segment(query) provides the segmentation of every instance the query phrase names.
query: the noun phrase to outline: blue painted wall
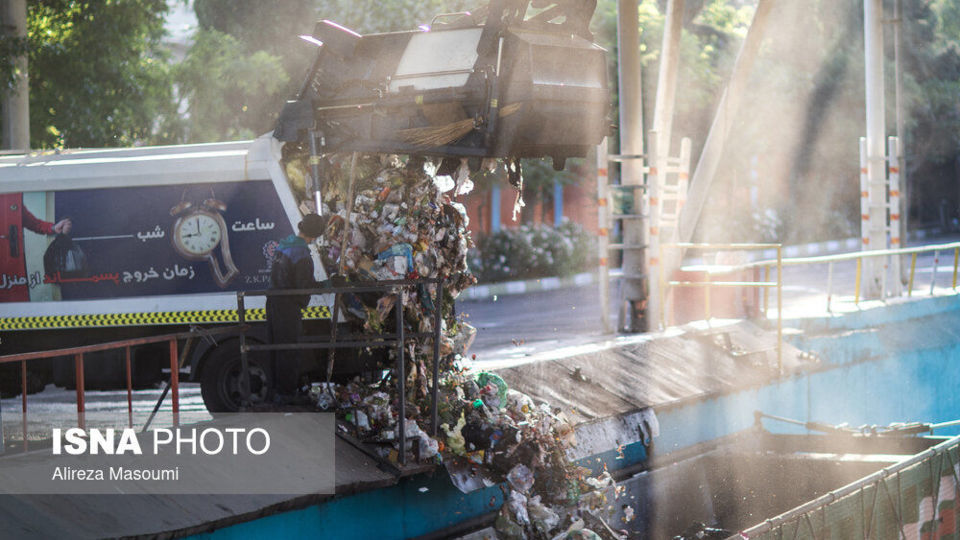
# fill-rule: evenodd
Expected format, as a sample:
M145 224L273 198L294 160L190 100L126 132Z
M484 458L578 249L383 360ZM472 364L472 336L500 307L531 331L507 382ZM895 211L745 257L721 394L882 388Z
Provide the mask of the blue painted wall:
M501 229L501 191L499 183L494 183L490 196L491 204L491 232L499 232Z
M404 479L396 486L336 499L330 502L272 516L222 529L211 533L194 536L201 539L296 538L379 539L405 538L425 534L498 509L503 503L502 491L496 487L464 495L452 485L448 477L441 470L432 476L420 475Z
M555 179L553 185L554 226L560 226L563 221L563 195L564 197L563 185Z

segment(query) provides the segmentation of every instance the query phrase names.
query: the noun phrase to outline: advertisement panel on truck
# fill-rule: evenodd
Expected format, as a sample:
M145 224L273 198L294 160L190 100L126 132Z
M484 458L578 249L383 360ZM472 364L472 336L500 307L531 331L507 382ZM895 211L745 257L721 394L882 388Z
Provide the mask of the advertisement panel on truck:
M291 233L301 214L280 160L280 145L268 135L254 141L127 149L83 150L0 158L0 332L48 329L129 328L236 322L236 291L268 288L270 258L277 242ZM318 295L307 310L307 318L328 318L330 299ZM262 299L253 299L251 319L262 319ZM11 352L9 339L0 342L0 353ZM323 268L317 263L318 279L324 279ZM16 340L41 339L32 334Z
M240 182L60 191L55 192L0 195L3 208L4 249L0 250L0 302L86 300L160 295L206 293L267 287L269 276L269 259L279 239L293 232L270 180ZM64 220L70 220L70 235L54 233L54 225ZM23 203L31 201L45 202L42 208L31 208ZM51 242L35 242L32 236L53 237ZM48 220L37 216L47 216L46 208L54 209Z

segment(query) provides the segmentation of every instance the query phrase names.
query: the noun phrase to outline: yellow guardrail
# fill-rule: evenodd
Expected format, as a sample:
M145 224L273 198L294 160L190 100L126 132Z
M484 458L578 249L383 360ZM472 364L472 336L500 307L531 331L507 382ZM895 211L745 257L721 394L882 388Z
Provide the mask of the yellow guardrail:
M958 264L960 264L960 242L949 243L905 248L863 251L821 256L782 259L779 255L776 260L768 259L742 265L743 269L763 267L768 274L772 266L781 267L820 264L828 264L827 311L831 311L831 306L833 283L833 269L835 263L855 260L857 264L855 280L854 303L859 304L862 287L863 259L872 258L910 255L911 259L906 294L912 297L915 281L917 256L922 253L934 253L934 258L929 293L933 295L940 252L953 251L952 289L956 290L957 286ZM887 299L886 274L884 270L881 286L881 297Z
M706 281L680 281L668 280L663 271L664 265L660 266L659 278L660 284L660 310L661 324L666 328L666 296L668 288L677 287L706 287L704 298L705 320L710 320L711 316L710 296L712 287L745 287L767 289L776 288L777 300L777 339L776 348L778 372L782 373L782 295L783 275L781 263L782 259L782 245L773 243L729 243L725 244L707 243L674 243L660 245L660 261L665 260L662 253L666 250L723 251L737 250L746 251L776 249L777 257L774 263L777 268L777 281L770 281L768 266L763 281L710 281L709 269L705 273ZM744 270L750 268L749 264L724 267L728 270ZM764 294L764 315L766 316L768 294Z
M768 312L770 289L776 288L777 316L777 346L778 368L782 370L783 268L793 266L827 264L827 313L832 309L834 264L855 260L856 268L854 291L854 304L859 305L862 294L864 259L907 255L911 257L905 296L913 296L918 254L933 253L934 257L929 290L929 295L934 293L940 253L953 251L952 288L957 289L958 268L960 264L960 242L940 244L905 248L863 251L820 256L783 258L783 245L774 243L685 243L663 244L660 250L660 261L664 260L663 254L665 250L722 251L750 251L776 249L776 258L747 263L722 266L724 273L763 269L763 281L711 281L710 269L722 268L718 266L706 266L705 281L685 281L669 280L663 273L663 264L660 268L659 283L661 309L659 313L662 325L666 327L666 296L669 288L690 287L706 288L704 299L704 318L708 321L711 317L710 292L713 287L750 287L764 289L762 312L766 316ZM881 299L887 299L886 268L882 274ZM776 280L771 279L771 271L776 268Z

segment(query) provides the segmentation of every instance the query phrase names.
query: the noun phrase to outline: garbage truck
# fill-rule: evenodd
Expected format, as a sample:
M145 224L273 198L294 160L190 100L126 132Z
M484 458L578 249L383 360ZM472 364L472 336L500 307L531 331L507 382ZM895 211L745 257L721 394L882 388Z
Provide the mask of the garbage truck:
M191 326L226 324L236 320L236 291L268 287L271 257L278 240L292 233L301 216L298 202L281 167L281 143L269 135L252 141L107 150L80 150L0 158L0 354L67 347L189 330ZM223 402L231 371L237 371L237 343L229 338L199 342L185 367L191 380L202 381L207 406L219 411L232 405ZM88 357L85 382L89 389L120 388L125 384L119 354L103 353ZM162 377L164 348L137 347L133 351L133 383L140 388L154 384ZM72 387L74 374L67 361L31 363L27 379L32 391L51 383ZM320 296L313 297L306 316L316 319L329 318L330 299ZM3 392L19 391L19 374L3 373ZM57 233L52 227L69 220L69 234ZM317 279L326 279L322 265L316 263Z
M162 334L236 322L236 291L268 288L271 256L278 240L292 233L308 205L321 209L325 155L346 152L401 154L438 161L438 175L479 167L484 158L551 157L558 168L570 157L581 157L607 133L609 100L605 51L594 43L587 27L596 2L492 0L483 12L444 15L415 31L361 35L329 20L319 22L312 36L302 36L319 48L299 94L282 108L275 130L252 141L191 145L48 152L0 157L0 355ZM240 359L237 342L230 337L205 340L192 349L183 369L185 378L201 383L205 405L212 411L235 410ZM84 383L90 389L123 387L120 355L102 354L88 359ZM133 384L146 387L163 379L164 348L139 347L135 352ZM31 366L27 380L32 391L51 383L68 387L74 384L71 364L56 360ZM305 185L293 188L285 166L291 155L310 154L311 170ZM313 296L305 316L319 323L330 318L333 295ZM253 359L250 388L266 393L266 373ZM20 374L1 372L0 393L18 392ZM318 281L327 278L314 252ZM511 181L520 180L519 167L508 167ZM261 298L251 298L246 308L263 308Z

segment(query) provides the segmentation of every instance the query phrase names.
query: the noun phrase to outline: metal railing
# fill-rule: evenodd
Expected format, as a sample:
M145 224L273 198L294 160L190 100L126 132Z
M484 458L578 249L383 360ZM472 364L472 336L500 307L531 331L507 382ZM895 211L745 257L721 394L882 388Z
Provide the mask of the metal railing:
M170 373L169 386L174 426L179 424L179 382L180 356L177 344L179 340L236 332L236 326L210 330L194 330L157 336L129 339L92 345L5 355L0 357L0 365L20 362L22 427L24 450L28 450L27 417L28 402L27 397L27 361L72 356L74 361L77 415L77 427L85 430L85 416L86 408L84 370L84 355L89 353L123 349L125 353L125 378L127 394L128 426L133 428L133 395L131 351L132 347L165 342L169 344L169 359Z
M689 243L665 244L659 253L662 261L664 249L709 251L752 250L776 250L776 257L742 264L724 265L721 270L726 273L741 271L763 271L763 278L752 281L711 281L710 276L711 266L706 266L705 281L670 281L661 273L659 277L661 286L660 305L666 306L665 300L668 289L680 287L705 287L704 302L704 320L711 319L710 291L715 287L754 287L764 289L762 312L766 317L769 311L770 289L776 289L777 317L778 366L782 368L782 334L784 269L788 267L827 264L826 312L831 312L835 289L834 270L836 264L847 262L856 262L853 296L855 305L859 305L863 295L863 260L870 258L897 257L911 256L905 295L912 298L916 279L918 254L934 253L928 294L934 295L941 253L952 252L953 256L951 287L957 289L960 264L960 242L894 249L863 251L820 256L784 258L782 244L767 244L731 243L727 244ZM882 301L895 296L887 285L887 265L885 265L880 285ZM666 309L661 309L661 323L666 328ZM776 270L776 277L772 279L770 274Z
M665 307L668 288L697 287L704 288L704 320L709 321L711 317L711 292L714 287L723 288L755 288L764 289L775 288L777 296L777 339L776 344L777 366L779 374L783 371L782 360L782 297L783 275L781 263L782 259L782 245L770 243L734 243L724 244L702 243L674 243L661 245L660 260L664 260L663 252L669 249L707 251L724 251L735 250L742 251L776 249L778 258L774 261L778 269L776 281L770 281L768 273L763 281L710 281L709 268L705 273L705 281L684 281L668 280L663 271L664 265L659 265L660 293L660 305ZM726 271L747 270L750 265L725 266ZM662 326L666 328L666 309L661 308L660 313ZM766 315L766 299L769 295L764 295L765 301L764 314Z
M937 269L941 252L953 251L952 289L956 290L957 286L958 264L960 264L960 242L895 249L864 251L822 256L783 259L778 255L778 260L762 260L746 264L741 268L764 268L767 275L773 266L777 266L779 272L783 267L822 264L828 264L827 283L827 311L830 312L833 293L834 264L851 260L857 262L854 289L854 303L858 305L861 299L863 258L873 258L911 255L911 260L906 293L908 297L913 295L916 270L917 254L933 252L934 256L929 294L933 295L937 274ZM886 280L887 271L881 273L881 299L889 298ZM899 279L898 275L893 279Z
M424 278L413 280L395 280L352 284L314 289L242 291L237 292L238 314L241 327L240 340L241 364L241 393L249 400L249 352L260 351L282 351L320 349L383 347L396 347L396 380L398 395L398 459L402 466L406 463L406 433L405 342L410 339L433 338L433 357L431 399L431 429L434 436L438 434L438 413L437 404L439 369L443 287L444 280L440 278ZM245 321L246 315L245 298L259 296L293 296L364 293L365 292L396 294L397 299L394 305L396 328L395 333L366 333L337 336L336 324L339 300L335 300L335 307L328 340L254 345L247 344ZM436 284L436 292L433 298L433 332L406 332L402 288Z

